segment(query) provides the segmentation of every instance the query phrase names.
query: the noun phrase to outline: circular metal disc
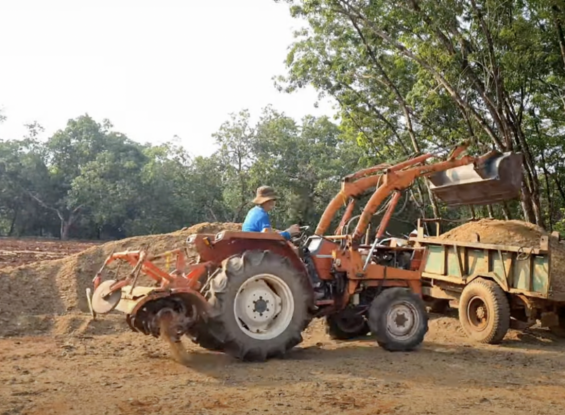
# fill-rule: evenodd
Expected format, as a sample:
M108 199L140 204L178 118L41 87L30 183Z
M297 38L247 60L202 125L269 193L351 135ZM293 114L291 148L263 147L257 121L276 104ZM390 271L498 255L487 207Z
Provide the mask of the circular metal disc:
M94 311L98 314L105 314L110 312L117 306L121 299L121 289L112 293L108 295L109 288L117 281L114 280L107 280L102 282L94 292L92 298L92 307Z

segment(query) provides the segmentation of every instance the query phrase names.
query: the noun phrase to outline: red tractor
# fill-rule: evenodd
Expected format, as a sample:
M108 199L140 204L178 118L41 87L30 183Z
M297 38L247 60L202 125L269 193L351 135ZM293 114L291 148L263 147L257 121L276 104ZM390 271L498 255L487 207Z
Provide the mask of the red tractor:
M408 351L421 344L428 329L428 317L421 297L420 264L425 251L409 246L384 245L380 243L402 192L418 177L427 177L432 183L432 191L450 204L471 203L491 203L517 197L521 183L521 155L492 152L480 157L461 156L466 145L455 148L445 160L428 164L433 155L427 154L394 165L382 164L345 177L341 191L329 204L312 236L306 236L307 227L302 228L302 234L290 243L276 233L222 232L216 235L197 234L187 238L188 247L150 256L144 250L112 254L94 279L94 294L87 293L92 313L105 314L116 308L124 313L132 330L157 337L163 335L178 343L184 334L204 348L224 352L243 360L263 360L282 355L301 342L303 331L314 318L326 317L328 331L333 338L346 339L371 333L381 347L391 351ZM101 281L105 267L116 260L126 261L134 268L124 279ZM389 201L374 239L365 231L373 216L388 196ZM374 188L374 192L358 218L352 218L357 198ZM326 233L337 211L346 205L345 213L334 235ZM164 270L154 263L165 256L175 258L174 271ZM185 251L189 246L200 254L197 263L186 264ZM138 281L141 272L154 280L155 286L139 286ZM322 298L314 298L314 285L322 286L325 294ZM349 232L349 224L357 220L356 228Z

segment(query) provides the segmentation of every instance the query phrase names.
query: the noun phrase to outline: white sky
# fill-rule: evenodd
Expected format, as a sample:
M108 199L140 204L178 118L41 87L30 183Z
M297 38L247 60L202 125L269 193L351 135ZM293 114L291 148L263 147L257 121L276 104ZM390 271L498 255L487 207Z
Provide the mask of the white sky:
M117 129L136 141L158 143L180 136L185 147L194 154L210 155L214 148L211 136L228 117L228 113L247 108L257 117L261 108L269 104L293 117L299 118L307 114L333 114L329 102L314 109L316 94L312 89L290 95L278 92L273 85L272 76L285 73L284 61L287 49L293 40L292 31L301 23L290 17L287 5L268 0L0 0L0 107L8 119L0 125L0 139L20 138L25 131L23 124L37 121L44 126L48 135L65 126L68 119L87 113L99 121L107 117Z

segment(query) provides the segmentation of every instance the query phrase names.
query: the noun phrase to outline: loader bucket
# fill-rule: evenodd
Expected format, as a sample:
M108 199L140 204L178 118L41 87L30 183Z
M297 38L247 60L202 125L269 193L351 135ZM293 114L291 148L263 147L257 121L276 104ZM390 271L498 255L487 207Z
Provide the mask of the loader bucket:
M473 205L486 205L513 199L519 197L522 181L522 154L518 153L507 152L494 154L490 157L483 159L479 165L472 164L466 165L433 174L428 178L431 183L430 188L433 194L450 206Z

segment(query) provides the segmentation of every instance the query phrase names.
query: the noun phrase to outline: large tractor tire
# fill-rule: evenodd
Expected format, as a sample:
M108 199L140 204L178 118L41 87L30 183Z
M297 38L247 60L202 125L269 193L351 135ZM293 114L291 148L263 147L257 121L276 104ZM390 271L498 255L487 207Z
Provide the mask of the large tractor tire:
M348 340L364 336L369 333L370 329L366 320L363 315L354 314L354 312L343 312L341 313L333 314L326 317L326 331L330 338L336 340Z
M510 308L508 300L502 288L493 281L479 278L466 286L461 295L459 303L459 318L461 326L470 339L480 343L493 344L497 344L501 342L509 329L510 323Z
M217 323L215 324L211 322L208 324L199 324L191 329L188 336L193 342L206 349L211 351L215 351L219 352L223 351L224 347L224 342L220 339L222 338L221 327L219 327Z
M372 301L369 310L369 326L379 345L389 351L409 351L414 349L422 343L428 330L428 316L423 300L409 289L396 287L386 289Z
M313 292L308 277L294 267L287 258L268 251L249 251L240 256L234 256L224 261L222 271L212 282L210 303L214 306L215 310L210 325L223 329L222 338L216 339L223 344L222 348L224 352L244 361L262 361L274 357L280 357L302 341L302 333L311 321L312 317L309 311L313 303Z

